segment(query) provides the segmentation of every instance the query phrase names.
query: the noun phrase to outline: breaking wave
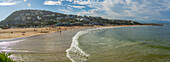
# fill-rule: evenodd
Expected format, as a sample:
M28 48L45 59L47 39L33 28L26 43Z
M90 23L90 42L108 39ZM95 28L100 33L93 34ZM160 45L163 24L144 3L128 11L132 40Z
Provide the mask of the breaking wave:
M78 40L80 36L89 32L96 30L102 29L113 28L117 28L115 27L105 27L103 28L98 28L88 29L83 31L79 31L72 39L72 43L69 49L66 50L67 56L72 62L86 62L87 61L89 56L91 55L89 54L88 54L85 52L80 48L79 49L79 45Z

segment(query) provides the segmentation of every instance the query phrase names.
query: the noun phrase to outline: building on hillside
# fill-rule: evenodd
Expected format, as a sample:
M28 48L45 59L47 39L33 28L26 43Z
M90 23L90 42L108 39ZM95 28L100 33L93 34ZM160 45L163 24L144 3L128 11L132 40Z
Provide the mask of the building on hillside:
M83 18L84 21L89 21L91 20L87 18Z
M25 21L26 19L26 17L24 16L22 16L22 21Z
M60 20L64 18L65 17L57 17L56 20Z
M24 14L27 16L28 16L32 15L29 13Z
M43 19L39 16L37 16L37 18L38 20Z
M79 21L83 21L83 18L75 18Z
M81 22L76 22L71 24L73 26L83 26L85 24Z
M21 20L21 18L22 17L18 16L13 19L15 20Z
M30 17L25 17L29 20L32 18Z
M86 18L76 18L77 20L82 21L90 21L90 19Z
M55 16L55 14L51 14L51 16Z

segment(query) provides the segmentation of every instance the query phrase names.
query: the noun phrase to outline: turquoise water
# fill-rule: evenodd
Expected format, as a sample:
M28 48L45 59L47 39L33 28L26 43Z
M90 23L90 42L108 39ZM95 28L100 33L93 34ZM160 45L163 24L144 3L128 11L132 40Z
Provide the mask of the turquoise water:
M170 26L168 25L165 26L145 26L127 27L109 28L105 29L91 30L86 33L79 36L78 41L79 45L78 45L81 49L83 51L87 54L90 54L83 59L87 59L84 61L91 62L170 62ZM77 58L80 57L78 58L84 57L83 54L76 54L79 55L83 55L81 56L77 56ZM75 61L75 62L79 59L74 59ZM77 55L72 55L75 56Z

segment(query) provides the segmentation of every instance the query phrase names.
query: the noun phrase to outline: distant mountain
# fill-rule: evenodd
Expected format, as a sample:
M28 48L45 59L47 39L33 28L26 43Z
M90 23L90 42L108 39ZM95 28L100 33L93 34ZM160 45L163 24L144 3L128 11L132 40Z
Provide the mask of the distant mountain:
M0 26L9 26L13 27L11 26L24 27L22 26L27 27L40 26L44 26L57 24L65 26L68 25L66 26L73 25L129 25L140 24L140 23L132 21L133 20L121 20L117 19L115 20L105 19L101 17L84 16L71 15L59 13L50 11L42 10L19 10L14 12L10 15L4 20L0 22Z
M59 13L49 11L41 10L18 10L20 11L16 11L14 12L10 15L4 20L0 23L3 24L10 24L15 25L20 24L24 24L32 22L37 23L35 22L39 23L37 22L45 20L56 19L54 18L58 16L62 16L62 17L67 15Z

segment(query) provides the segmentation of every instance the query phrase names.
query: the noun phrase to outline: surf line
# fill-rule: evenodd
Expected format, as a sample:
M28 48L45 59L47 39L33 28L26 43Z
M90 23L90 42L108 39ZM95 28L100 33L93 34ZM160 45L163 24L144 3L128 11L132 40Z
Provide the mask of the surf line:
M67 56L72 62L83 62L87 61L87 60L90 55L91 54L88 54L85 52L80 48L79 48L78 44L79 46L78 40L80 36L87 33L91 31L102 29L117 28L115 27L98 27L100 28L96 28L88 29L83 31L79 31L72 39L72 43L69 49L66 50Z

